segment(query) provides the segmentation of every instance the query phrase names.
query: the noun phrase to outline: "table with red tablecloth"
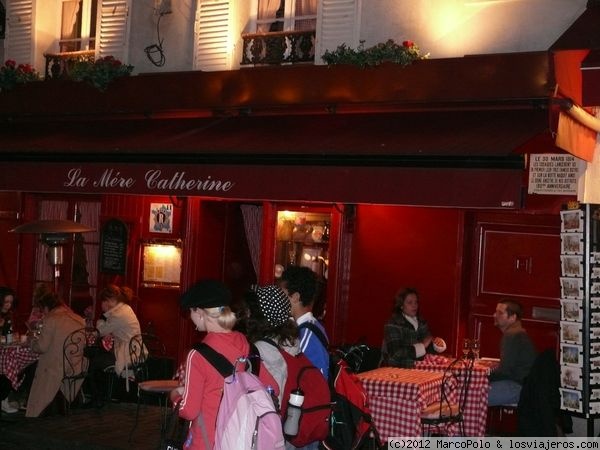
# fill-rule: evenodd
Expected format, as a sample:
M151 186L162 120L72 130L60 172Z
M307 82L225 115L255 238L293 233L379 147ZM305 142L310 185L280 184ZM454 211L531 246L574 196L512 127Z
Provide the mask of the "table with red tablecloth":
M488 376L490 371L490 364L487 364L483 361L476 360L474 364L468 389L467 389L464 413L464 422L465 434L468 436L484 436L486 427L488 394L489 388ZM441 355L426 355L423 361L416 361L415 368L423 370L442 372L455 360Z
M0 346L0 374L3 374L11 383L13 389L17 390L22 382L21 372L28 366L38 360L39 354L32 351L29 345L23 344L4 344Z
M443 372L383 367L374 370L357 374L367 392L369 404L376 429L384 443L390 437L412 437L421 436L421 411L428 405L439 400Z

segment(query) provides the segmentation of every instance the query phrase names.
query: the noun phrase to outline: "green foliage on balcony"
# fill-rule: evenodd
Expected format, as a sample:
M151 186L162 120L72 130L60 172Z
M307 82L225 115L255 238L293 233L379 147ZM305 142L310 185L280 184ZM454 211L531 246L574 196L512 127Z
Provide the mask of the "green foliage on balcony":
M364 41L361 41L357 49L353 49L344 44L340 45L334 51L326 51L322 58L327 65L347 64L352 65L356 65L361 67L376 66L386 62L397 64L404 66L410 65L413 61L421 59L426 59L428 55L421 56L418 46L411 41L405 41L401 44L397 44L394 40L390 39L383 43L380 43L368 48L364 48Z
M87 82L102 91L105 91L114 79L122 77L129 76L133 70L134 66L124 64L120 61L112 56L107 56L94 61L86 60L82 60L75 62L69 72L71 80Z

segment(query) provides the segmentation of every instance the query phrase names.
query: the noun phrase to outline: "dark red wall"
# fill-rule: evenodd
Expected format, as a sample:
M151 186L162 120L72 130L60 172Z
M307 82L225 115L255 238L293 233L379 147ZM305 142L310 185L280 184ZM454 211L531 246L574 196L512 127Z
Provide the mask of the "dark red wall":
M429 323L433 334L442 336L451 344L456 338L460 284L459 280L462 236L462 212L456 209L427 208L392 206L366 206L358 205L352 251L352 265L349 292L350 296L346 336L349 343L364 336L370 345L381 346L384 324L391 314L395 294L401 287L415 287L420 295L420 312Z

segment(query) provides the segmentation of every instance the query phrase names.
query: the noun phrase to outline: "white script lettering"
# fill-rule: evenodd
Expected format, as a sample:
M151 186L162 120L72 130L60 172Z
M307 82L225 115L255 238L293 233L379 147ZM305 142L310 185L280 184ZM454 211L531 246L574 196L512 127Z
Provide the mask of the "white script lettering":
M119 171L114 172L113 169L106 169L103 173L99 179L93 182L93 187L112 187L131 188L135 184L135 180L132 177L126 178L121 175Z
M147 187L152 190L162 190L167 191L171 190L196 191L220 191L227 192L236 184L230 181L213 180L211 176L207 176L205 180L199 179L185 179L186 172L176 172L170 177L162 177L162 170L151 170L146 172L145 177Z
M68 171L67 177L67 181L62 184L66 187L85 187L89 181L87 177L81 176L81 169L77 168L77 169L74 168Z

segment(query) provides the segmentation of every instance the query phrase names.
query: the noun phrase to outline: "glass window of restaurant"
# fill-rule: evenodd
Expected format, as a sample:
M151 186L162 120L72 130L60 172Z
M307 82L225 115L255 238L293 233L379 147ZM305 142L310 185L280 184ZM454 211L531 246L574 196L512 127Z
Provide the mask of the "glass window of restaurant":
M330 243L331 214L324 212L297 210L280 210L277 214L276 245L275 252L275 275L278 279L283 269L289 265L294 265L311 268L324 283L328 278Z

